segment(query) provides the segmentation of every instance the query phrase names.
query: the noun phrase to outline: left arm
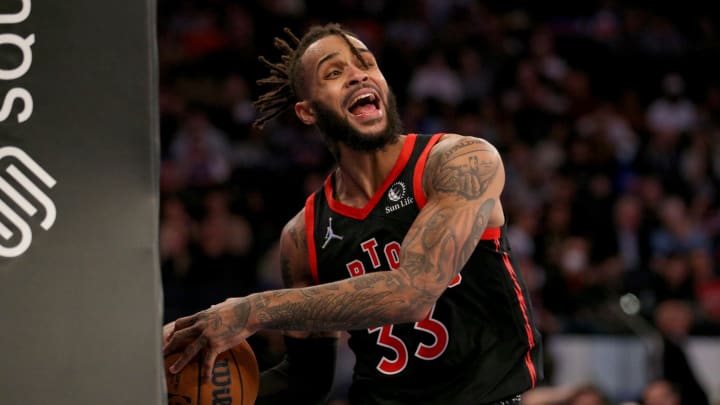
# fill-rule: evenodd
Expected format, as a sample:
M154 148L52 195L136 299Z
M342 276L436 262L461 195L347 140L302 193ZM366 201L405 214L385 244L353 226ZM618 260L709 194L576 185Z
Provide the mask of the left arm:
M176 320L173 333L164 348L165 354L184 349L184 354L171 369L174 373L181 369L201 350L205 351L204 369L210 371L218 354L239 343L259 329L311 330L315 331L361 329L380 325L415 321L425 317L434 303L465 264L489 222L503 215L498 202L504 183L504 170L498 152L488 143L480 139L450 135L432 149L426 168L424 182L428 202L412 225L402 244L399 269L392 271L384 271L317 286L263 292L240 298L233 298L192 316Z

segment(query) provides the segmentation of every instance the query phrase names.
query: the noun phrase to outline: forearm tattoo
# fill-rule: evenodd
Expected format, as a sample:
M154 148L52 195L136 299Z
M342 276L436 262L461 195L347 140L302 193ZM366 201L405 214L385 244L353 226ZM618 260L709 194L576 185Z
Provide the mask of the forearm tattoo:
M405 302L403 294L397 293L402 290L398 277L391 272L378 272L340 282L293 290L271 291L256 295L252 301L253 309L259 323L263 328L274 329L323 331L359 329L396 322L404 316L401 312Z
M216 312L201 312L196 315L193 324L206 322L210 331L214 332L213 336L222 339L231 339L243 330L247 324L250 313L250 305L247 301L243 301L233 307L233 319L229 322L224 322L222 316ZM208 337L204 335L197 338L201 340L201 346L204 347L208 344Z

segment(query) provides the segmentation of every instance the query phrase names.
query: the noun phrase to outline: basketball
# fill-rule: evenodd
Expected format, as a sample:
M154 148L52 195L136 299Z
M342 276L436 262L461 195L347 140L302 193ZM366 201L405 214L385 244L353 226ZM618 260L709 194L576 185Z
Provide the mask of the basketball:
M177 374L169 373L169 367L179 358L180 352L166 356L164 360L167 390L168 405L212 405L216 404L233 405L253 405L257 397L259 382L259 369L255 355L250 345L246 341L217 356L212 372L211 381L201 384L200 377L200 355Z

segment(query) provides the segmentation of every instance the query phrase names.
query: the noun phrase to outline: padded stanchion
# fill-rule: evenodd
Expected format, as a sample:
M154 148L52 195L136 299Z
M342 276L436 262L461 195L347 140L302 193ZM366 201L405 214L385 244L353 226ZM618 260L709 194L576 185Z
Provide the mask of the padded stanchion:
M161 346L162 295L157 244L158 191L158 144L155 15L155 0L100 1L94 0L5 0L0 3L0 331L0 404L164 404Z

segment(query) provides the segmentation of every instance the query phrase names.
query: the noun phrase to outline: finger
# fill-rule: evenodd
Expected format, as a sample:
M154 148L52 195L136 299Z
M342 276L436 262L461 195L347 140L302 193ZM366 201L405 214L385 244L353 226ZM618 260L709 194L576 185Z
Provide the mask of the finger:
M190 327L191 326L196 323L199 314L195 314L190 316L184 317L177 319L174 323L174 327L173 332Z
M176 361L169 369L171 373L176 374L182 370L207 344L207 337L202 336L197 339L187 346L183 352Z
M179 350L185 346L187 342L193 341L196 337L200 335L200 330L196 327L181 330L172 335L168 341L163 347L163 356L173 353Z
M210 350L205 353L202 364L201 374L203 383L206 383L210 381L212 376L212 371L217 357L217 353L213 350Z
M187 317L183 318L180 318L172 323L172 326L169 332L166 337L166 342L171 340L177 331L178 331L185 328L193 324L188 324L187 318L188 319L193 317Z
M166 356L175 352L177 345L177 339L173 338L173 340L169 340L169 341L164 343L162 350L163 356Z

